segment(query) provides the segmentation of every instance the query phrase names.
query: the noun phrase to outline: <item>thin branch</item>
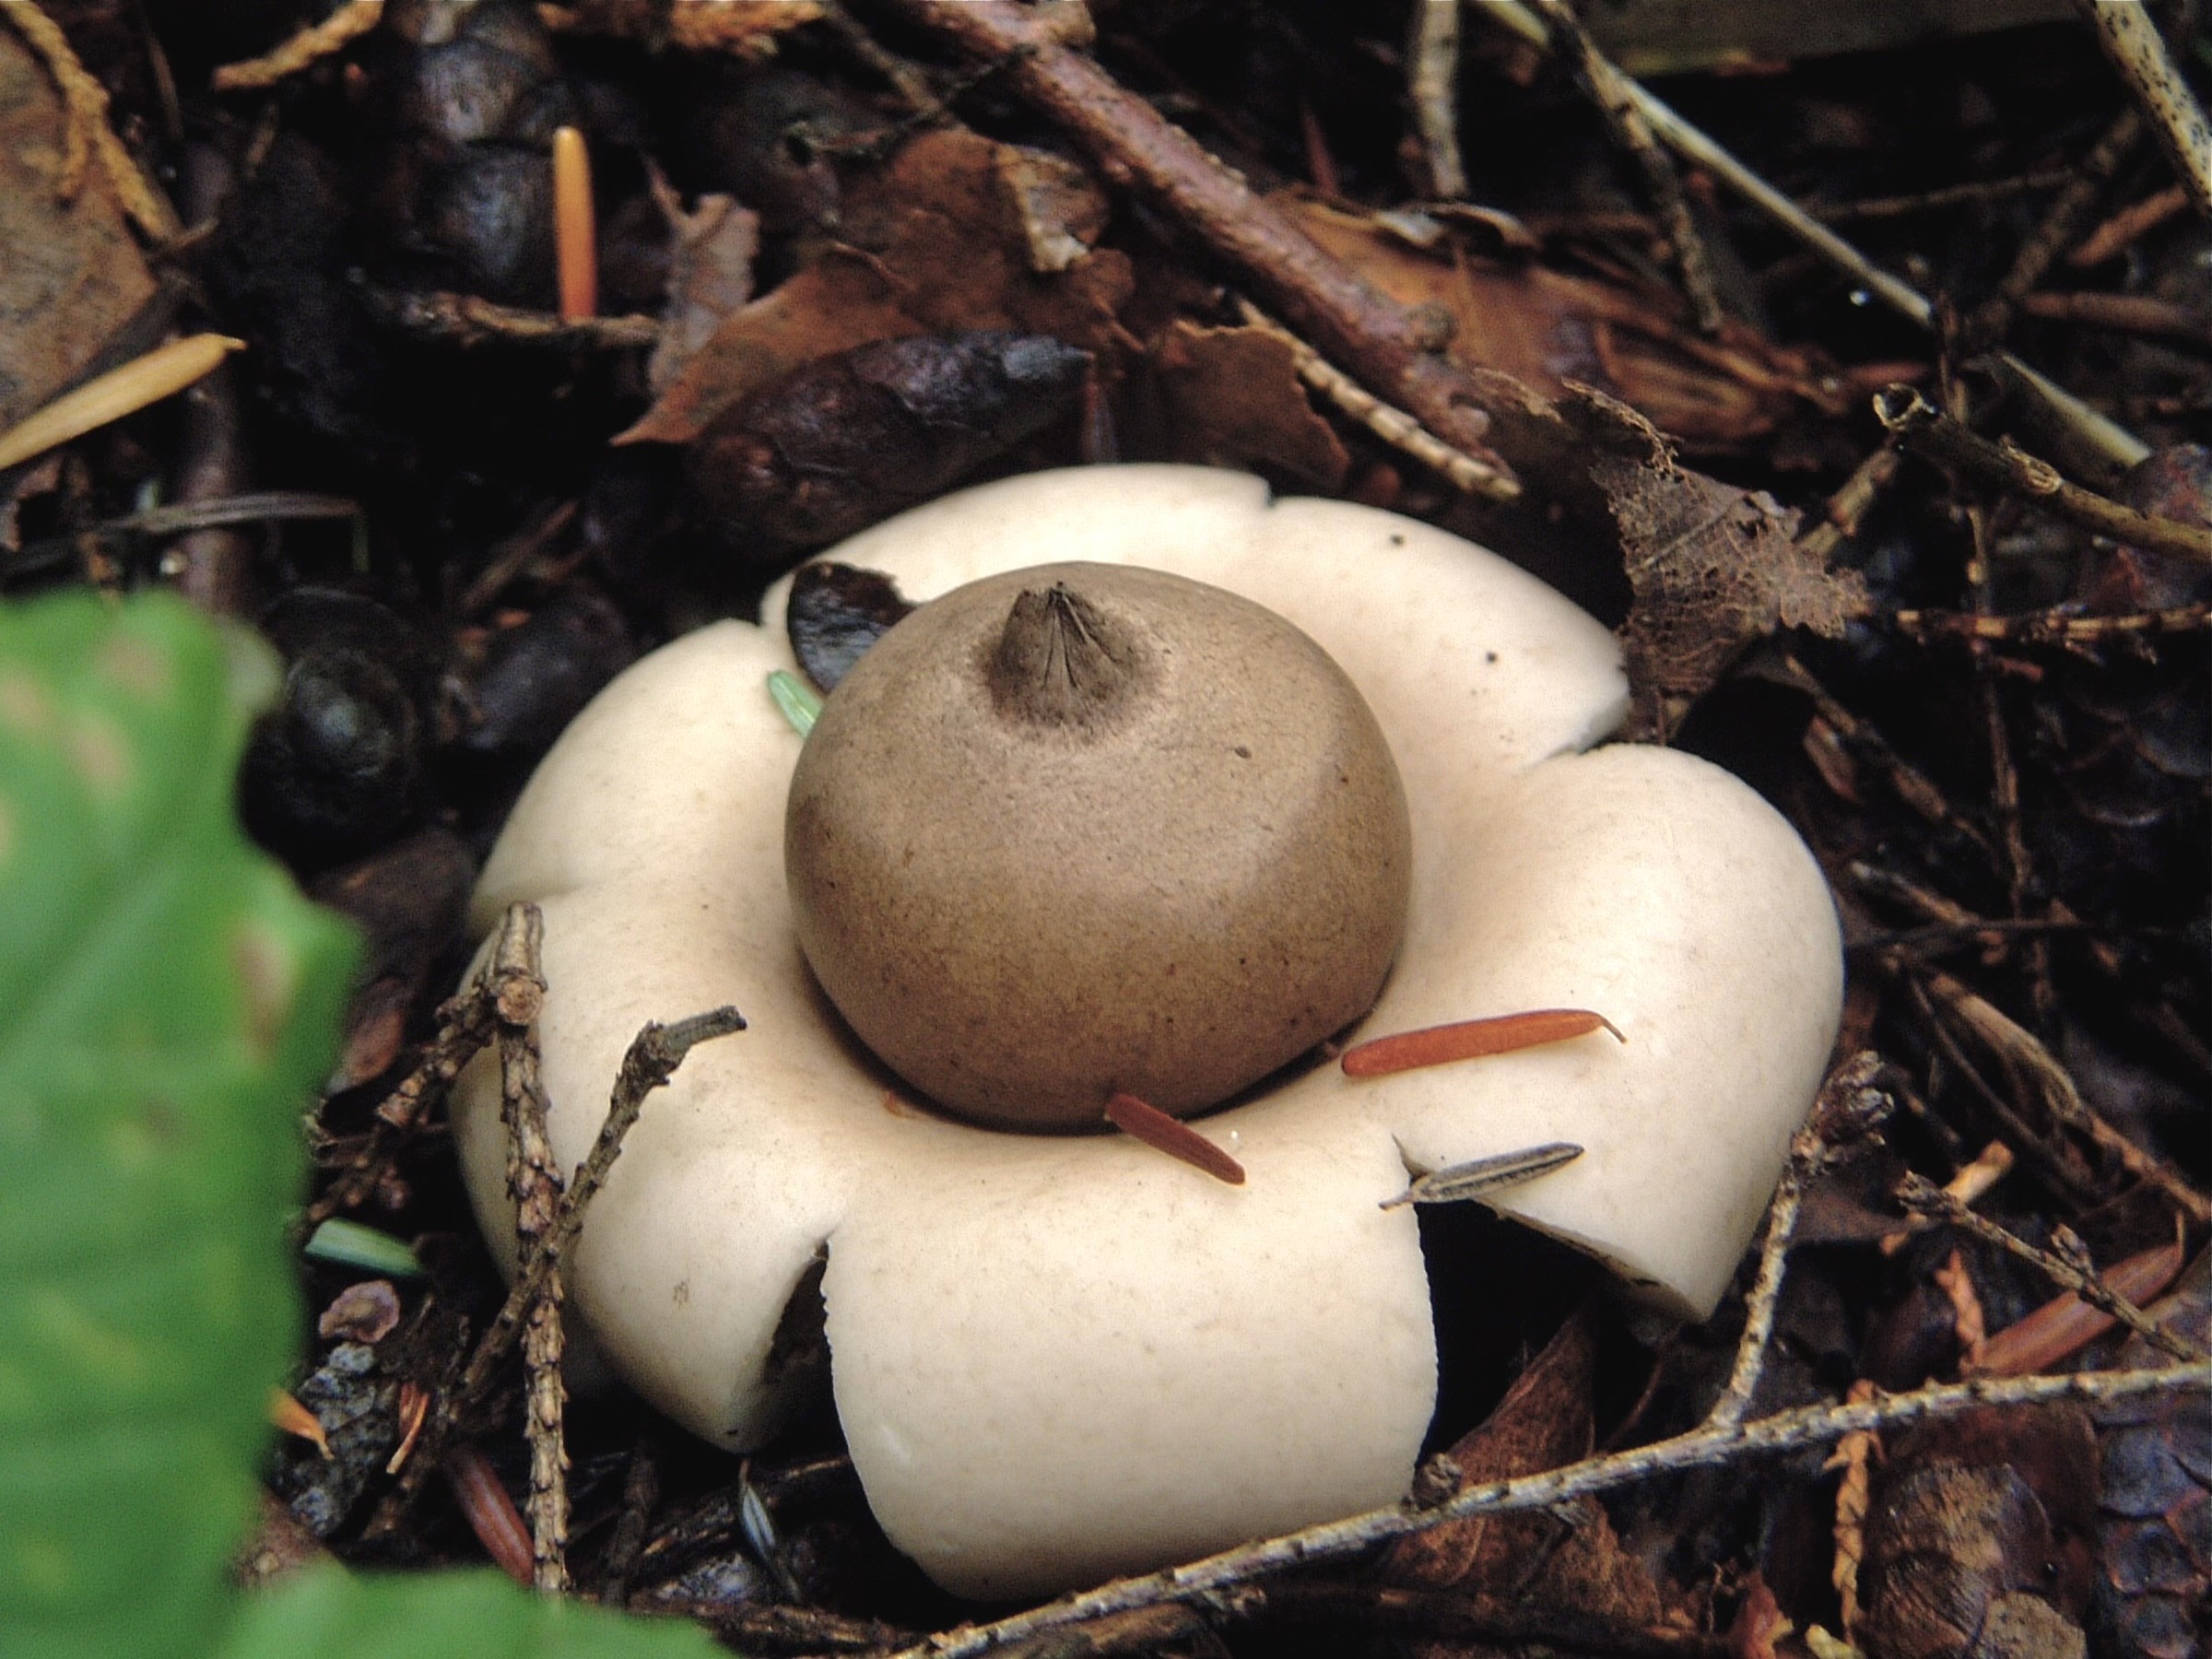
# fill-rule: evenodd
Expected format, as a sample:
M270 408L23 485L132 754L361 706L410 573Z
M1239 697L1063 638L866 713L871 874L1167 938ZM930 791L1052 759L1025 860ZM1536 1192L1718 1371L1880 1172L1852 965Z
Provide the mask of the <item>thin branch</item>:
M1541 16L1552 26L1555 50L1561 50L1599 112L1613 140L1635 162L1665 231L1698 330L1711 335L1722 327L1723 312L1712 259L1693 218L1677 173L1633 96L1627 77L1605 57L1566 0L1532 0Z
M1456 110L1460 50L1460 0L1416 0L1409 55L1408 98L1429 170L1430 194L1441 200L1456 200L1466 195L1467 181L1458 141Z
M1865 1402L1806 1406L1734 1425L1709 1425L1643 1447L1587 1459L1551 1471L1475 1486L1434 1508L1393 1506L1232 1548L1188 1564L1106 1584L992 1623L960 1627L900 1651L899 1659L981 1659L1028 1639L1132 1609L1210 1597L1278 1571L1339 1559L1443 1523L1551 1507L1671 1472L1752 1456L1772 1455L1831 1444L1848 1433L1888 1430L1978 1410L2075 1401L2094 1408L2161 1393L2212 1390L2212 1360L2148 1370L2099 1371L1943 1384Z
M1924 327L1934 329L1936 312L1933 302L1901 279L1877 266L1852 244L1813 217L1637 81L1623 76L1633 101L1656 135L1689 163L1708 171L1822 258L1889 308ZM2149 454L2149 446L2065 393L2009 353L1999 353L1999 363L2031 389L2088 441L2123 465L2133 465ZM1550 50L1549 27L1518 0L1484 0L1480 15L1539 48Z
M2068 169L2054 168L1989 181L1973 181L1907 194L1835 202L1812 201L1802 204L1805 211L1830 224L1860 219L1885 218L1947 209L1978 203L1994 203L2062 187L2074 176Z
M2193 197L2200 213L2212 217L2212 128L2168 51L2150 7L2139 0L2076 0L2076 7L2097 31L2100 44L2150 120L2181 180Z
M546 991L542 970L543 914L535 904L519 903L507 912L493 959L493 976L514 988L500 1008L502 1118L509 1129L508 1186L516 1206L516 1230L520 1253L526 1257L553 1230L560 1209L563 1188L547 1130L547 1108L535 1027ZM529 1311L524 1339L527 1435L531 1454L528 1516L532 1543L532 1586L543 1594L563 1594L571 1587L566 1557L570 1512L564 1429L562 1281L557 1269L547 1277L544 1291Z
M2159 1190L2197 1226L2212 1223L2212 1203L2166 1161L2133 1142L2086 1104L2066 1071L2037 1038L1956 979L1939 971L1924 971L1928 991L1994 1051L2030 1074L2054 1119L2082 1133L2100 1147L2112 1153L2130 1175Z
M1888 619L1901 632L1919 639L1985 640L1997 642L2053 644L2088 648L2124 639L2201 631L2212 627L2212 603L2201 603L2159 610L2086 617L2065 608L2006 616L1912 609L1897 611Z
M1136 187L1206 241L1295 331L1381 397L1402 407L1448 443L1496 468L1502 491L1518 488L1506 464L1491 453L1486 437L1492 414L1530 414L1528 393L1511 378L1472 370L1445 356L1414 313L1322 249L1182 129L1119 85L1092 59L1068 47L1044 12L1002 0L972 0L952 6L927 0L886 0L889 8L924 31L997 68L1012 89L1085 146L1108 179Z
M1875 412L1885 428L1905 447L1994 487L2020 494L2036 504L2118 543L2156 550L2204 563L2212 563L2212 529L2147 514L2065 480L2055 467L2010 445L1993 442L1934 407L1912 388L1898 382L1886 389L1875 399Z
M66 204L81 188L88 163L96 159L119 204L144 233L158 242L169 242L183 229L169 202L147 180L110 124L108 90L82 65L60 26L48 18L34 0L12 0L2 10L47 66L64 99L65 113L64 160L54 186L57 198Z
M1895 479L1902 462L1895 449L1886 446L1870 452L1841 487L1830 496L1820 521L1798 538L1798 547L1825 567L1830 563L1845 540L1855 534L1865 514Z
M384 1499L365 1532L371 1540L395 1533L421 1487L425 1471L437 1463L449 1433L478 1408L500 1365L512 1350L529 1312L581 1228L590 1202L611 1170L647 1096L668 1080L688 1053L700 1042L746 1029L737 1010L727 1006L667 1025L649 1022L630 1045L618 1070L606 1118L589 1154L570 1183L554 1226L520 1262L505 1301L478 1341L458 1377L441 1389L438 1406L424 1437L428 1443L402 1473L399 1485ZM503 1000L496 975L491 990L503 1007L519 1012L528 993L526 982L509 982Z
M2112 1317L2175 1359L2188 1361L2205 1358L2194 1347L2151 1320L2143 1311L2111 1288L2099 1274L2084 1270L2053 1253L2041 1249L1975 1211L1947 1191L1910 1170L1896 1182L1895 1194L1910 1210L1941 1219L2036 1266L2058 1286Z
M337 9L320 22L302 29L272 51L258 57L218 66L211 76L211 88L218 92L270 88L320 61L341 52L353 41L372 31L382 20L385 0L344 0Z
M2151 295L2070 292L2027 294L2018 307L2030 315L2157 337L2176 339L2201 348L2212 348L2212 318L2200 308Z
M585 350L615 351L656 346L664 329L657 319L641 315L566 319L558 314L501 305L475 295L435 291L395 291L364 282L359 287L369 310L380 323L398 333L426 343L470 347L500 345L566 351Z
M1514 491L1510 479L1482 460L1452 447L1402 410L1382 402L1289 331L1240 296L1237 303L1243 322L1281 340L1291 352L1294 370L1303 382L1375 435L1468 493L1493 499L1509 499Z
M2086 269L2116 256L2150 230L2190 208L2190 199L2186 188L2178 184L2158 192L2114 213L2065 257L2068 266Z
M522 1260L507 1299L474 1353L460 1386L460 1397L472 1402L480 1394L497 1365L511 1350L524 1317L582 1228L589 1206L618 1159L622 1143L651 1093L666 1083L693 1046L700 1042L746 1030L746 1022L735 1008L726 1006L666 1025L649 1021L626 1052L614 1086L608 1112L591 1151L574 1174L556 1224Z
M1898 953L1882 959L1885 968L1903 975L1907 990L1941 1054L1989 1108L2012 1141L2030 1153L2055 1191L2077 1208L2087 1209L2100 1196L2094 1178L2075 1148L2062 1138L2030 1123L2019 1108L1998 1092L1978 1069L1943 1018L1924 979L1935 971L1924 964L1910 964Z
M1733 1427L1743 1420L1763 1371L1786 1267L1806 1183L1828 1159L1830 1125L1853 1122L1862 1126L1890 1108L1877 1082L1885 1067L1878 1055L1867 1050L1839 1065L1824 1083L1806 1124L1793 1137L1786 1163L1770 1206L1756 1277L1747 1299L1746 1321L1730 1375L1706 1422L1709 1428Z
M2082 226L2088 214L2140 137L2143 120L2133 106L2123 109L2082 161L2073 178L2049 205L2032 232L2018 246L2012 265L1989 299L1974 312L1967 332L1977 341L1993 342L2004 335L2013 308L2041 282Z

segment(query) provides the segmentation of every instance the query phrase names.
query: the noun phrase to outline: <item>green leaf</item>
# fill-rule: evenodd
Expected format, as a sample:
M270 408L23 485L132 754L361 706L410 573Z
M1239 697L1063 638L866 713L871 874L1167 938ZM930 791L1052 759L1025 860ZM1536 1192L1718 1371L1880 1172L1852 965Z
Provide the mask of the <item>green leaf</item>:
M703 1631L690 1625L625 1618L572 1602L536 1597L493 1571L453 1572L407 1580L355 1576L333 1565L308 1571L268 1594L250 1600L219 1656L230 1659L727 1659Z
M822 698L813 688L787 671L772 670L766 678L770 694L787 721L802 737L808 735L823 707Z
M268 1388L284 1375L300 1324L280 1228L304 1172L297 1115L330 1062L352 950L343 924L310 906L237 829L232 780L248 724L236 662L214 629L178 601L150 597L118 606L81 593L0 609L0 1654L206 1653L230 1613L226 1568L249 1513Z
M424 1270L411 1244L376 1229L341 1218L330 1218L320 1224L303 1247L303 1254L311 1259L399 1277L419 1277Z

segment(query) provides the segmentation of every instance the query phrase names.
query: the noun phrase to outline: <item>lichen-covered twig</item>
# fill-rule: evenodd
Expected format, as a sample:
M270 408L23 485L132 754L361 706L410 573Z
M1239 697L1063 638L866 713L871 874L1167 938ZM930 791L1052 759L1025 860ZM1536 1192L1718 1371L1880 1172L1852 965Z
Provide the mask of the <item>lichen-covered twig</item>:
M2166 634L2203 631L2212 626L2212 604L2203 603L2158 610L2088 617L2064 608L2021 614L1997 615L1912 609L1897 611L1888 620L1900 631L1914 638L1982 640L1996 642L2093 647L2124 639L2142 639Z
M1885 1064L1870 1050L1858 1054L1837 1067L1824 1083L1807 1122L1795 1135L1769 1211L1757 1274L1747 1300L1746 1322L1729 1377L1705 1422L1712 1428L1731 1428L1743 1420L1761 1376L1771 1339L1775 1313L1806 1183L1818 1173L1830 1152L1830 1135L1853 1139L1889 1111L1889 1102L1879 1083Z
M1570 60L1615 141L1635 162L1666 233L1697 328L1709 335L1721 329L1723 313L1712 259L1693 218L1678 175L1631 92L1629 79L1604 56L1566 0L1531 0L1552 28L1555 47Z
M1034 1637L1138 1607L1203 1600L1274 1572L1342 1558L1449 1521L1548 1508L1674 1471L1832 1444L1848 1433L1891 1430L1982 1409L2077 1402L2091 1409L2168 1391L2212 1391L2212 1360L2150 1369L1979 1381L1934 1386L1863 1402L1806 1406L1735 1424L1709 1425L1640 1448L1594 1457L1536 1475L1478 1484L1433 1507L1393 1506L1230 1549L1194 1562L1100 1586L994 1622L960 1627L900 1651L897 1659L981 1659Z
M606 1117L589 1154L574 1174L555 1224L521 1262L507 1300L481 1340L462 1380L461 1395L469 1399L479 1394L496 1366L512 1348L524 1314L581 1230L588 1206L618 1159L622 1144L650 1094L666 1083L690 1050L700 1042L747 1029L736 1009L727 1006L665 1025L650 1021L628 1048L618 1071Z
M521 1254L529 1255L555 1228L562 1201L562 1184L547 1135L545 1099L535 1026L546 989L541 968L543 916L535 904L516 904L508 912L493 956L492 979L510 989L500 1004L499 1046L502 1076L502 1115L509 1131L508 1185L516 1205L516 1230ZM562 1281L557 1266L546 1277L544 1290L528 1312L523 1341L525 1374L525 1429L532 1456L528 1515L531 1535L533 1588L557 1594L571 1588L566 1558L569 1515L564 1422Z
M2143 109L2200 212L2212 217L2212 128L2168 51L2152 9L2139 0L2076 0L2076 7L2096 30L2100 45Z
M2060 1287L2112 1317L2175 1359L2189 1361L2205 1357L2186 1341L2163 1328L2092 1271L2087 1271L2053 1253L2041 1249L1975 1211L1940 1186L1915 1172L1906 1171L1896 1184L1896 1195L1910 1210L1942 1220L2033 1265Z
M1382 402L1330 363L1306 343L1241 297L1237 300L1242 321L1280 339L1290 351L1295 372L1312 390L1389 444L1438 473L1465 492L1492 499L1508 498L1514 492L1508 477L1491 465L1444 442L1406 412Z
M211 76L211 87L218 92L266 88L344 50L349 43L374 29L382 20L385 0L346 0L324 20L302 29L271 51L260 56L218 66Z
M2055 467L2010 445L1993 442L1936 408L1909 385L1893 384L1875 398L1875 412L1886 429L1900 443L1932 460L1964 472L1982 482L2013 492L2116 542L2212 564L2212 529L2143 513L2066 480Z
M1429 171L1431 193L1440 200L1457 200L1466 194L1466 177L1458 141L1456 109L1458 77L1461 0L1415 0L1409 51L1408 98Z
M46 64L64 99L66 112L63 166L56 181L56 195L66 203L81 187L88 164L96 159L119 204L147 237L166 243L182 229L166 198L147 181L108 122L109 97L104 86L84 67L59 25L48 18L34 0L12 0L0 10Z
M437 1463L449 1432L477 1411L500 1365L513 1348L527 1316L582 1227L588 1206L619 1156L622 1143L651 1093L667 1082L688 1052L700 1042L745 1030L745 1019L735 1008L727 1006L666 1025L650 1021L633 1041L618 1070L606 1117L590 1152L570 1183L554 1223L520 1262L507 1297L451 1386L442 1387L422 1453L409 1462L397 1487L379 1507L365 1534L371 1539L393 1535L419 1489L426 1470ZM503 1005L511 1011L527 1006L528 988L510 981ZM500 999L500 979L489 975L494 999Z

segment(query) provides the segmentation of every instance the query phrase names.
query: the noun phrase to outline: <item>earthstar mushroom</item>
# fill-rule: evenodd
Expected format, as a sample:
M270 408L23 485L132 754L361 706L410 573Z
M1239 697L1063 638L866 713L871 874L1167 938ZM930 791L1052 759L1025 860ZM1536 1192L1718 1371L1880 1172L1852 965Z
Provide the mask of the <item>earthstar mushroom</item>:
M983 579L929 603L889 631L834 689L801 753L790 791L784 861L799 939L817 978L869 1049L933 1100L971 1121L1011 1129L1095 1129L1116 1092L1180 1116L1213 1106L1309 1051L1371 1006L1402 936L1411 865L1405 796L1386 744L1355 687L1311 641L1268 610L1218 588L1130 566L1055 565Z
M1384 1207L1416 1173L1555 1141L1583 1146L1583 1158L1496 1199L1498 1207L1606 1258L1644 1299L1684 1317L1713 1307L1753 1231L1826 1059L1841 1002L1841 947L1826 883L1789 826L1741 782L1682 753L1627 746L1580 753L1619 723L1626 702L1613 640L1597 623L1507 562L1431 527L1340 501L1271 500L1256 478L1148 465L1031 475L947 498L861 534L832 552L925 601L980 578L1045 563L1142 564L1243 594L1313 638L1359 688L1396 759L1411 829L1411 886L1405 938L1363 1034L1545 1006L1602 1009L1625 1034L1364 1080L1322 1065L1277 1079L1200 1124L1250 1171L1248 1185L1227 1187L1121 1135L1018 1135L886 1107L887 1074L843 1026L805 965L783 877L785 794L802 744L762 689L770 671L793 667L774 593L764 625L717 623L653 653L609 687L561 739L521 799L477 891L479 928L523 898L545 906L547 1001L539 1027L557 1156L582 1157L624 1047L643 1020L734 1002L751 1032L695 1053L635 1128L571 1261L571 1305L582 1330L645 1398L724 1447L759 1446L818 1378L784 1362L807 1309L825 1312L832 1391L868 1500L891 1538L950 1589L990 1596L1058 1590L1399 1499L1430 1420L1436 1371L1426 1277L1411 1209ZM456 1092L456 1135L488 1236L511 1256L495 1067L478 1066Z

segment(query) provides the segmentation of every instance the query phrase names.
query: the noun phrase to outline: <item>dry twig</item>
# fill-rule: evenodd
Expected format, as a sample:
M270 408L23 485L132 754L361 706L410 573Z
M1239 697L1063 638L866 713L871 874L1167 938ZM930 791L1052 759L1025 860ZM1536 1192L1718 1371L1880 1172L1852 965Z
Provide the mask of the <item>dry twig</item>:
M1992 442L1933 406L1913 388L1900 383L1885 389L1875 400L1876 416L1899 442L1936 462L1955 468L1984 483L2014 492L2115 542L2212 564L2212 529L2142 513L2065 479L2055 467L2010 445Z
M565 319L558 314L504 306L474 295L434 291L395 291L363 284L362 294L371 312L389 328L424 342L465 347L501 345L563 350L619 350L657 346L662 336L662 324L654 318L640 315Z
M2088 268L2117 255L2149 230L2188 209L2191 201L2185 187L2176 184L2124 207L2112 216L2066 256L2066 264L2076 268Z
M1912 609L1895 612L1888 620L1903 633L1921 639L1985 640L1994 642L2052 644L2073 647L2093 647L2124 639L2140 639L2163 634L2202 631L2212 627L2212 602L2153 611L2087 617L2065 608L2006 616Z
M2020 309L2031 315L2152 336L2176 339L2201 348L2212 347L2212 317L2188 304L2150 295L2070 292L2028 294L2020 300Z
M1317 351L1241 297L1237 303L1243 322L1282 341L1291 354L1293 366L1300 380L1379 438L1469 493L1496 499L1512 493L1504 475L1476 457L1451 447L1406 413L1381 401L1323 358Z
M1287 324L1376 394L1401 406L1451 445L1491 465L1500 478L1492 494L1511 494L1519 488L1509 467L1488 447L1489 415L1535 417L1525 390L1509 378L1466 368L1445 356L1419 319L1324 252L1185 133L1064 41L1049 16L1005 0L975 0L949 6L924 0L888 0L894 9L914 25L978 59L997 65L1006 84L1088 149L1107 179L1141 189L1237 269Z
M2192 1186L2171 1164L2133 1142L2086 1104L2066 1071L2036 1037L1953 977L1936 970L1923 971L1928 992L1992 1050L2030 1076L2054 1120L2084 1135L2099 1147L2112 1153L2129 1175L2158 1189L2195 1225L2212 1224L2212 1202Z
M1032 1638L1134 1609L1176 1602L1202 1602L1273 1572L1339 1559L1452 1520L1545 1509L1674 1471L1832 1444L1850 1433L1885 1430L1993 1407L2022 1407L2074 1400L2091 1409L2170 1391L2212 1391L2212 1360L2155 1369L2086 1372L1941 1384L1865 1402L1806 1406L1731 1425L1709 1424L1651 1445L1594 1457L1539 1474L1475 1485L1435 1507L1393 1506L1242 1546L1178 1567L1108 1583L991 1623L959 1627L900 1651L895 1659L980 1659Z
M1942 211L1973 203L1994 203L2061 187L2074 176L2068 169L2049 169L2000 179L1975 181L1904 194L1836 202L1811 201L1802 204L1805 211L1828 223L1902 217L1920 213Z
M35 0L10 0L4 13L46 65L63 96L66 111L64 160L56 183L56 197L66 203L80 190L88 162L96 159L119 204L147 237L167 243L182 230L168 200L149 182L115 134L108 119L109 97L104 86L84 67L61 28L46 16Z
M1552 29L1554 44L1571 62L1578 78L1596 106L1613 139L1635 162L1663 225L1698 329L1708 335L1720 331L1723 312L1712 259L1694 220L1678 175L1634 98L1628 78L1604 56L1566 0L1531 0Z
M302 29L267 54L218 66L213 73L210 83L216 92L266 88L344 50L349 43L374 29L382 20L385 0L347 0L320 22Z
M2094 28L2103 50L2152 123L2153 128L2201 213L2212 216L2212 128L2169 53L2152 10L2140 0L2076 0L2076 7Z
M1877 1054L1866 1051L1838 1067L1826 1081L1806 1124L1794 1136L1783 1174L1770 1206L1756 1277L1747 1299L1746 1321L1729 1378L1705 1421L1712 1427L1734 1426L1743 1420L1762 1373L1785 1271L1788 1249L1793 1240L1806 1182L1816 1175L1829 1155L1825 1128L1857 1102L1856 1116L1868 1119L1883 1109L1877 1079L1883 1068Z
M2112 1288L2100 1276L2032 1244L1975 1211L1943 1188L1909 1170L1900 1178L1895 1190L1900 1201L1918 1214L1937 1218L2036 1266L2055 1283L2118 1321L2175 1359L2186 1361L2204 1358L2194 1347L2150 1320L2139 1308Z
M502 1077L502 1117L509 1130L508 1186L516 1205L516 1230L521 1255L527 1257L557 1224L563 1187L547 1135L539 1055L534 1029L546 988L541 968L543 915L535 904L516 904L507 913L494 955L492 975L512 988L501 1006L499 1042ZM532 1542L532 1585L541 1593L559 1594L571 1588L566 1558L569 1515L564 1422L562 1282L556 1265L528 1316L523 1343L525 1372L525 1427L531 1455L528 1515Z
M408 1464L397 1487L380 1506L365 1535L371 1540L394 1533L421 1487L425 1470L436 1463L449 1432L477 1412L502 1362L512 1351L528 1316L581 1228L589 1205L618 1159L622 1144L652 1091L665 1084L689 1051L700 1042L745 1030L745 1021L735 1009L727 1006L666 1025L649 1021L627 1051L613 1088L607 1116L587 1157L570 1183L554 1223L519 1264L506 1299L452 1384L442 1388L436 1411L425 1432L426 1451ZM486 979L504 1015L523 1006L533 994L525 982L500 979L496 972Z
M1709 171L1885 305L1924 328L1936 326L1935 304L1905 281L1882 269L1634 79L1622 77L1635 106L1659 138L1689 162ZM2027 386L2087 442L2124 465L2133 465L2149 453L2148 446L2067 394L2009 353L2000 353L1997 359L2009 374ZM1543 50L1550 50L1550 33L1545 22L1518 0L1486 0L1480 15Z
M2018 249L2012 265L1989 299L1973 312L1967 333L1977 341L1994 341L2004 335L2013 307L2040 284L2076 233L2139 138L2142 126L2140 113L2129 106L2115 118Z
M1458 141L1456 112L1460 30L1460 0L1416 0L1409 55L1408 96L1428 167L1432 195L1441 200L1457 200L1466 194L1466 178Z

